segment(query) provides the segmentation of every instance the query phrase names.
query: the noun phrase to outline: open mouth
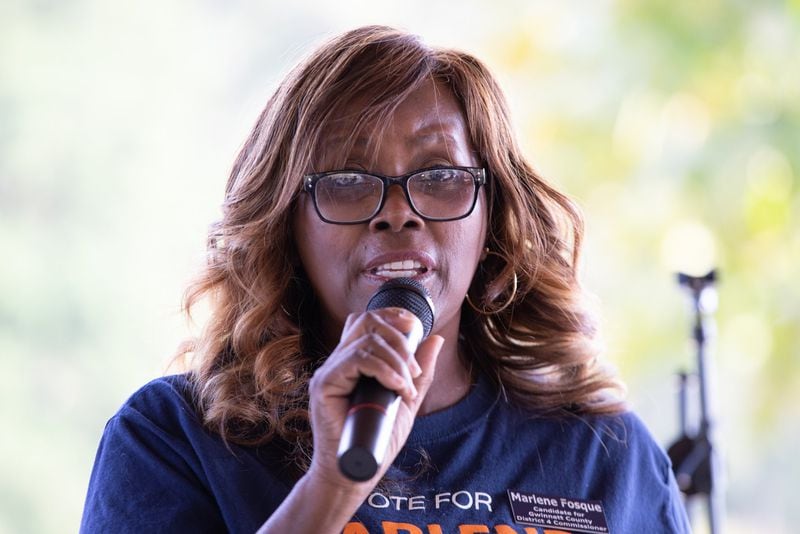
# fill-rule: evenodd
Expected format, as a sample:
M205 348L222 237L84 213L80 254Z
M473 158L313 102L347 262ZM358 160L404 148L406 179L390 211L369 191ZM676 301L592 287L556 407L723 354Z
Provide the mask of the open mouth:
M429 270L418 261L409 259L407 260L391 262L380 265L370 270L370 273L376 276L388 278L413 277L426 273Z

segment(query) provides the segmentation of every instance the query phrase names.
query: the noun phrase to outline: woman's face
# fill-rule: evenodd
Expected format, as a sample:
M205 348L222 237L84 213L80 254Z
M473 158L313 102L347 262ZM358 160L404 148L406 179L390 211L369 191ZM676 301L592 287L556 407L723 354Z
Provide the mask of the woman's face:
M390 186L383 209L369 222L351 225L340 225L323 222L317 215L310 194L301 194L293 218L294 237L302 264L321 303L328 342L337 342L348 313L364 311L371 296L389 277L410 274L428 289L435 304L435 323L433 332L456 340L461 307L486 241L487 222L484 191L482 187L475 208L468 217L456 221L432 222L424 220L412 211L401 188ZM410 95L393 113L378 145L375 139L359 137L347 157L345 168L395 176L431 166L477 166L479 162L470 143L465 117L457 100L446 86L431 81ZM338 121L323 141L318 171L334 170L335 161L341 161L340 140L351 134L352 122Z

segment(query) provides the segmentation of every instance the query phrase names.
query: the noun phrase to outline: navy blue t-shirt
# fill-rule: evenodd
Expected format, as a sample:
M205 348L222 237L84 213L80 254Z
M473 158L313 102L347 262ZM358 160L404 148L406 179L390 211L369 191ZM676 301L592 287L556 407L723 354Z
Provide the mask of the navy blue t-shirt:
M650 533L682 533L691 531L667 458L635 415L552 418L538 417L510 406L486 380L480 380L467 397L448 409L417 418L408 441L387 474L387 482L373 492L343 531L347 534L542 534L572 532ZM190 387L185 374L157 379L136 392L107 424L92 472L81 528L83 533L170 532L255 532L288 495L296 476L287 462L285 451L279 444L250 448L224 443L219 436L203 428L191 403Z

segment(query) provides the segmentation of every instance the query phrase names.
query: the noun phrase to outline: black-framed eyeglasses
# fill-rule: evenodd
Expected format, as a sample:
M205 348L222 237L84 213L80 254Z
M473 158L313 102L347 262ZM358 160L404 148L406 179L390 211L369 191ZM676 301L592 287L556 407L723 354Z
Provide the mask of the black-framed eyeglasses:
M420 169L401 176L387 176L355 170L340 170L304 175L304 191L311 195L318 215L325 222L336 224L357 224L369 221L381 211L385 203L388 189L393 185L400 185L413 212L427 221L451 221L465 218L471 214L475 206L480 186L487 184L486 172L484 168L451 166Z

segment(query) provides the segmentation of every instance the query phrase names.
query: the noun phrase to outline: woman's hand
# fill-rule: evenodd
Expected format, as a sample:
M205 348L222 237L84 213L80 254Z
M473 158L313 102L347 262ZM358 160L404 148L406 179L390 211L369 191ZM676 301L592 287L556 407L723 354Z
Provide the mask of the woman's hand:
M282 532L325 534L339 534L384 474L407 439L420 406L432 383L436 361L444 339L436 334L426 338L412 355L404 332L409 332L419 320L411 312L398 308L384 308L377 310L349 315L339 343L310 381L310 406L314 451L310 469L298 482L281 505L259 530L258 534ZM349 397L361 375L373 377L385 387L398 393L401 399L391 439L383 463L374 477L367 482L353 482L340 473L337 458L338 446L349 405Z
M420 327L419 320L412 312L399 308L383 308L376 310L352 314L347 318L339 344L313 376L310 383L310 407L314 446L312 464L307 476L321 479L342 489L366 496L384 473L406 441L415 417L432 381L436 358L444 340L439 336L431 336L420 344L415 354L411 352L405 333ZM342 475L338 467L337 456L339 442L350 402L350 395L361 375L373 377L386 388L397 392L401 400L391 439L384 462L373 479L364 483L355 483Z

